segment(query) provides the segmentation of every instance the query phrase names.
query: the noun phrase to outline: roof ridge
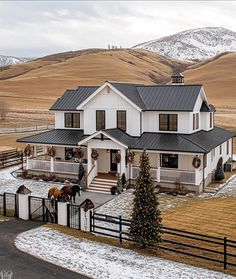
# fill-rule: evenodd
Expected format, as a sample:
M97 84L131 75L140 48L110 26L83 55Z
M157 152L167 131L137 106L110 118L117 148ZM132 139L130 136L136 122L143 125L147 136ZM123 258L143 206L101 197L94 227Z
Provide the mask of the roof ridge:
M207 152L208 152L208 150L199 144L192 140L188 138L184 135L183 134L179 134L179 136L180 136L186 140L192 143L201 148Z

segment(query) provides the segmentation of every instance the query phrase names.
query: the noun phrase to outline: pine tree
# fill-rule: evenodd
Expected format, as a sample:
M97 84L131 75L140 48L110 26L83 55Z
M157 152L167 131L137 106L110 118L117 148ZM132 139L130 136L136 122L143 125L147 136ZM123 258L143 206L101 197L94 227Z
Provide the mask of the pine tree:
M215 179L219 181L224 179L223 163L223 159L224 158L220 157L218 163L217 162L217 167L215 171Z
M130 237L144 247L149 246L156 246L160 243L161 239L161 223L162 219L161 217L161 213L159 209L159 203L157 195L154 192L154 188L153 181L150 174L150 166L148 154L144 151L140 157L140 172L136 182L136 186L134 194L135 196L133 202L134 204L130 229L129 232Z

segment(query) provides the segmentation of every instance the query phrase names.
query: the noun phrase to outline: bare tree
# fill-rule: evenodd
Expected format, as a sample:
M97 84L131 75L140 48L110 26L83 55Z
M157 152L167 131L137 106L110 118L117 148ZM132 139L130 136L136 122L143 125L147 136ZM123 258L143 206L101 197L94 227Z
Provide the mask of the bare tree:
M0 120L1 120L5 121L7 116L7 114L9 111L9 106L7 102L2 100L0 102Z

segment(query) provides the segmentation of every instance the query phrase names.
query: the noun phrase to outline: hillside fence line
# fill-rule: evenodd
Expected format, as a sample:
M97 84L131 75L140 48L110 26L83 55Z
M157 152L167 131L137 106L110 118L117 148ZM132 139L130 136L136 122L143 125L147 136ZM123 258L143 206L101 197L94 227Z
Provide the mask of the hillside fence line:
M44 131L52 129L56 128L55 127L55 125L51 124L49 125L38 125L31 127L27 127L11 128L0 128L0 134L19 133L29 132L40 131Z

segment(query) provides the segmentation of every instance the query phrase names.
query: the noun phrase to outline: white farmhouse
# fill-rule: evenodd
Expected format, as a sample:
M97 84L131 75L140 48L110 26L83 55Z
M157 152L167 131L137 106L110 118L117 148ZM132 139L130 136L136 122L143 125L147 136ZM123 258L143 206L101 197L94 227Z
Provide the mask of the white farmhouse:
M176 187L177 183L183 186L190 191L201 192L212 180L218 160L222 156L224 164L231 159L234 133L214 126L214 119L215 107L209 104L204 89L202 85L185 85L183 75L172 76L172 85L148 85L113 82L108 81L100 86L81 86L74 90L67 90L62 97L57 100L50 109L55 112L55 129L35 135L19 139L18 142L23 142L34 145L33 155L27 159L27 168L29 172L34 173L54 174L66 177L77 177L78 169L78 160L76 156L78 149L84 153L82 160L86 169L86 183L88 190L99 191L107 191L114 184L115 174L126 174L126 177L132 181L137 177L139 170L139 155L144 149L148 152L151 165L151 173L155 182L159 185L168 188ZM39 146L44 146L44 155L38 153ZM52 146L54 151L54 156L48 156L48 149L52 150ZM135 153L134 159L130 161L127 156ZM99 155L96 161L91 154L95 155Z

